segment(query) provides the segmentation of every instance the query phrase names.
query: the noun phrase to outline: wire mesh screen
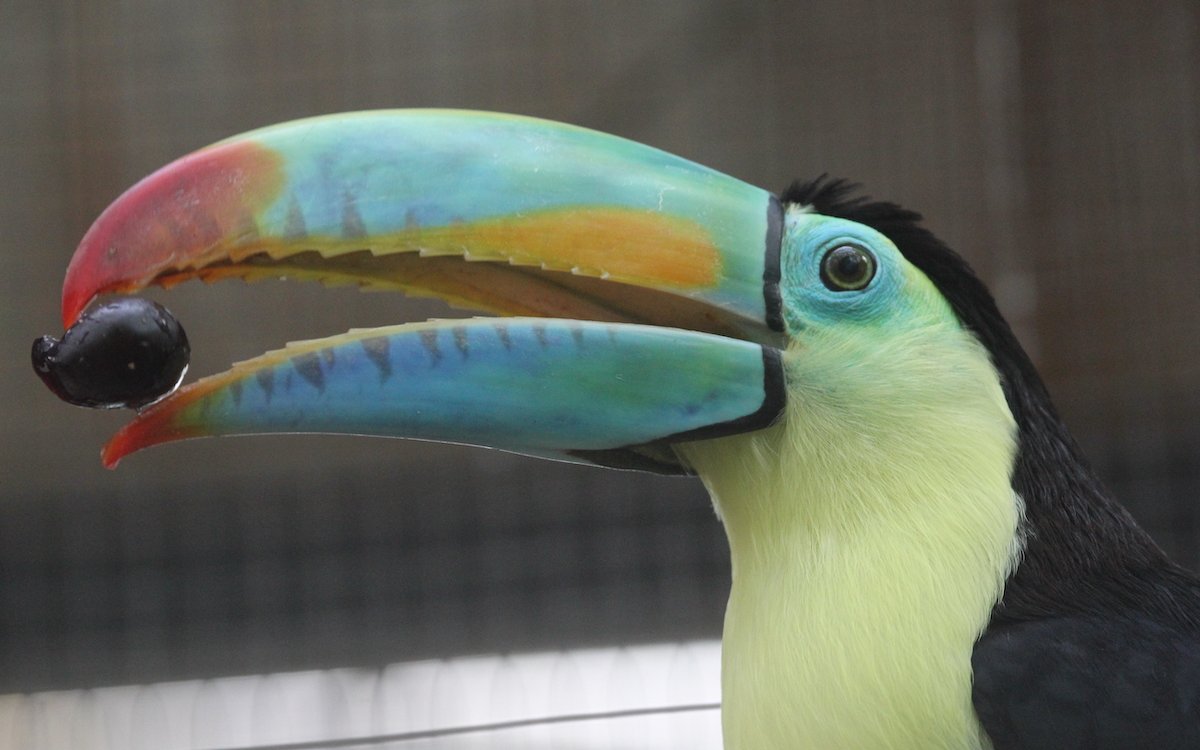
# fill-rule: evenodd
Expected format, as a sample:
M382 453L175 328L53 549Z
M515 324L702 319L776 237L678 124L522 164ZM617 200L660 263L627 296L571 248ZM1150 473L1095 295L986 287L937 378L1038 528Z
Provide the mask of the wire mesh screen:
M100 494L85 506L45 497L21 503L0 549L8 584L0 588L0 692L35 688L156 681L182 675L208 675L375 663L425 656L644 641L718 634L728 583L727 547L708 501L696 483L550 465L492 496L486 489L499 480L470 460L429 479L379 466L369 476L316 473L281 479L291 490L260 495L258 484L187 485L144 499ZM380 484L403 488L392 494L371 490Z

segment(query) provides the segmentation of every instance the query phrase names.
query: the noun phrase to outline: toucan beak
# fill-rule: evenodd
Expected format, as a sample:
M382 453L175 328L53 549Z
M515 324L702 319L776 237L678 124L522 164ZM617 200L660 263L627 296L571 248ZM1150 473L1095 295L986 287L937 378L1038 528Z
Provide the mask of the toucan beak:
M667 471L682 471L670 443L761 428L777 418L784 404L779 273L782 209L772 194L664 152L593 131L527 118L481 113L419 110L354 113L297 121L237 136L178 160L139 182L104 211L84 237L68 268L63 294L63 321L70 326L95 296L187 281L283 276L438 296L456 305L515 319L426 322L365 331L291 345L181 389L146 410L105 447L106 464L146 445L201 435L273 432L339 432L471 443L532 454Z

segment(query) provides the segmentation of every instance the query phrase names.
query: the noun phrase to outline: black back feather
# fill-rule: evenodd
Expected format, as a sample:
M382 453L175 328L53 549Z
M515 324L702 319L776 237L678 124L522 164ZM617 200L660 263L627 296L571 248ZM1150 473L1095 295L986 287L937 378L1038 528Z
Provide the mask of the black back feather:
M1025 503L1023 559L1006 585L1003 598L994 611L990 628L1056 616L1150 617L1164 625L1200 635L1200 582L1172 564L1105 488L1058 416L1045 386L985 287L966 262L921 225L921 215L893 204L854 195L858 185L824 176L794 183L782 194L782 203L808 206L818 213L862 223L886 235L912 264L921 270L942 293L964 326L975 334L990 353L1019 432L1019 446L1011 484Z

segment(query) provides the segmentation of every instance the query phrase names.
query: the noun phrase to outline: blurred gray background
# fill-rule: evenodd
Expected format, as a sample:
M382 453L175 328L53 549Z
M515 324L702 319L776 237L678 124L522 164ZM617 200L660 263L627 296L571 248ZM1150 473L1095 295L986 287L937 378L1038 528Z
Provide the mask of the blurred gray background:
M100 468L98 449L127 415L82 411L59 403L30 372L29 345L41 333L59 334L58 287L73 247L98 211L133 181L179 155L240 131L301 116L361 108L442 106L508 111L569 121L658 146L773 190L824 171L863 182L869 193L921 210L933 230L973 262L1032 351L1065 417L1106 479L1166 549L1189 567L1200 566L1200 5L1193 0L1146 2L632 2L212 2L4 0L0 9L0 397L6 405L0 435L0 692L392 662L425 656L717 636L729 577L723 537L699 483L540 462L481 450L382 440L307 437L245 438L172 445L132 457L113 473ZM435 303L316 287L194 283L157 296L190 328L194 373L207 374L282 342L447 312Z

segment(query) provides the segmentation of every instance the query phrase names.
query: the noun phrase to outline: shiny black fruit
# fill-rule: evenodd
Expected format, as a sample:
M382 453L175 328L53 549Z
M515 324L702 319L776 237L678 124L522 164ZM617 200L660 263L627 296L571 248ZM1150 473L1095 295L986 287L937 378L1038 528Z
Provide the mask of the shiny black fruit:
M117 299L86 313L57 340L46 335L34 342L32 352L33 368L50 389L63 400L76 405L94 408L141 407L162 397L178 385L188 365L190 349L185 332L173 315L160 305L137 297Z

